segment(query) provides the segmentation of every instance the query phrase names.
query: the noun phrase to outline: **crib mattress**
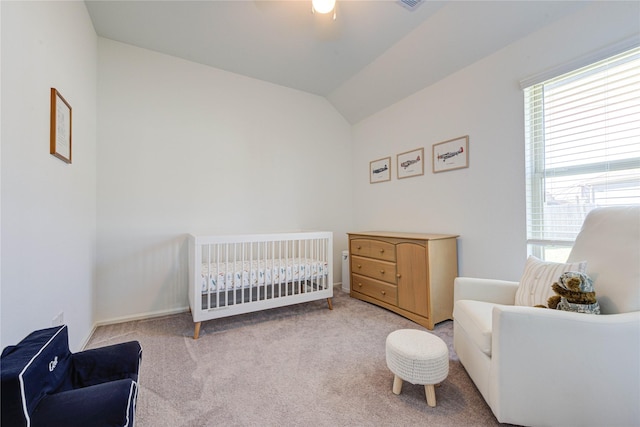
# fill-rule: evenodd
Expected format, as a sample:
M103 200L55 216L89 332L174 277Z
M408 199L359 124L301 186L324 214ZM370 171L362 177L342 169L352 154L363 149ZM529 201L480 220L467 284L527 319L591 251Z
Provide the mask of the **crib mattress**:
M202 286L202 293L213 292L220 290L227 290L262 286L283 283L317 279L328 275L328 265L326 261L304 258L292 258L288 259L262 260L210 263L203 263L201 272Z

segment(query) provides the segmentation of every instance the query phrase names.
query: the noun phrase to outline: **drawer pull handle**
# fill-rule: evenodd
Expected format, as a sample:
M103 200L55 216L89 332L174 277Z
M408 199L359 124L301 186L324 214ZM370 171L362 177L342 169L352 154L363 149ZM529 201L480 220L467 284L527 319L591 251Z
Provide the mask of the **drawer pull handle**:
M361 249L361 246L359 246L355 247L359 250Z
M380 249L380 252L381 254L384 253L384 249Z
M386 293L385 291L381 291L381 293L383 296L387 294Z
M385 270L380 270L380 273L383 274L385 273Z
M358 283L358 287L362 287L362 283Z
M357 268L360 269L361 267L361 265L357 265Z
M397 275L397 278L401 278L401 274L399 272Z

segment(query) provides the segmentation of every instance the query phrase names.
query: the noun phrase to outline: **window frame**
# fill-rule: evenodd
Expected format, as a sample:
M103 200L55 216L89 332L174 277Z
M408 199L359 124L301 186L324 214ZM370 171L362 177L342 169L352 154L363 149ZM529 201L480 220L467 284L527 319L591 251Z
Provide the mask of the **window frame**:
M544 235L550 231L545 225L547 219L545 213L547 180L552 178L584 175L590 173L602 173L629 170L633 171L640 167L640 156L573 165L565 165L546 168L547 156L546 150L548 145L545 136L545 88L561 87L577 79L583 79L592 74L601 72L603 67L620 65L626 62L640 60L640 46L633 47L568 72L536 82L531 79L520 85L524 91L526 185L526 209L527 249L529 254L546 260L564 262L575 240L551 239ZM590 207L585 205L584 215L596 205ZM626 60L622 58L627 54L632 54ZM537 214L540 218L532 218Z

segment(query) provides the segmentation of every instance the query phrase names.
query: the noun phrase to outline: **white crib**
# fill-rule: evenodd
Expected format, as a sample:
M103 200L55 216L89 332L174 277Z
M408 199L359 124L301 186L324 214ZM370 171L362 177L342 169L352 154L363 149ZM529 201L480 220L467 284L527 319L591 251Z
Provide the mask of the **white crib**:
M326 298L329 308L332 309L333 283L332 232L300 232L291 233L214 236L189 235L189 304L195 325L194 339L198 339L201 322L224 317Z

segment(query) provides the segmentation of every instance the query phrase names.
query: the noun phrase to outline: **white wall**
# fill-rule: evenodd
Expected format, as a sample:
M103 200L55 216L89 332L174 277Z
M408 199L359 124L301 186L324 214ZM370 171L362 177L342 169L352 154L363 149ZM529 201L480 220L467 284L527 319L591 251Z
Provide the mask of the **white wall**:
M96 320L102 322L181 310L187 307L187 258L186 233L244 233L310 229L334 231L336 266L340 261L339 250L346 249L346 231L351 225L351 127L324 98L293 90L105 39L99 38L98 119L98 271ZM334 278L340 280L340 268L335 268Z
M525 259L524 188L522 95L518 80L638 33L638 2L598 3L519 42L418 93L351 128L322 98L107 40L97 39L82 2L2 2L1 24L2 87L1 226L1 345L15 343L31 330L49 326L53 317L63 310L70 327L72 349L78 349L94 323L180 310L186 307L186 232L234 233L308 229L334 230L336 267L346 243L345 231L379 229L460 233L460 274L517 279ZM57 87L73 107L74 164L67 165L49 154L49 87ZM425 146L426 175L399 181L394 177L391 182L372 185L368 183L368 161ZM431 174L431 144L466 134L470 134L470 167L463 170ZM333 277L340 280L339 267Z
M521 79L557 66L634 35L639 36L640 2L597 2L575 14L551 25L452 75L354 126L354 223L358 229L382 229L459 234L459 275L519 280L526 257L526 232L525 215L523 95L518 83ZM469 168L435 174L431 172L432 144L458 137L469 134ZM425 146L425 176L396 180L395 154ZM369 185L368 173L369 161L392 155L392 181Z
M64 320L69 326L71 349L78 350L92 329L96 220L96 80L97 38L83 2L2 2L1 30L2 84L1 233L2 270L1 275L1 346L15 344L31 331L52 326L52 318L64 311ZM49 154L50 87L57 88L73 108L73 164L67 164Z

